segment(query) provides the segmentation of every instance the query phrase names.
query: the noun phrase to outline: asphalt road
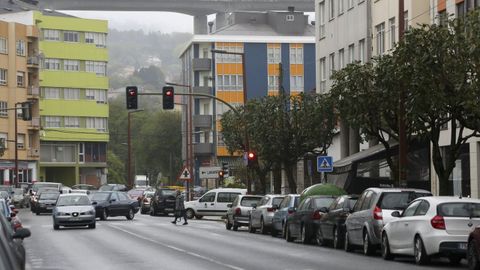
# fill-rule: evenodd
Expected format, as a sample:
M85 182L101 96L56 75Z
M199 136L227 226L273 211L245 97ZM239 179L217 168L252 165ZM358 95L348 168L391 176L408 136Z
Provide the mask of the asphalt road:
M25 209L19 213L24 226L31 230L32 236L24 240L27 253L27 269L58 270L87 270L94 269L105 270L142 269L209 270L232 269L236 270L271 269L293 269L297 270L316 269L386 269L390 270L403 269L468 269L465 265L454 268L444 261L435 261L429 267L417 267L410 258L404 258L389 262L383 260L380 256L366 257L359 253L347 253L341 250L297 243L287 243L284 239L258 234L249 234L243 226L238 232L226 231L224 223L218 220L190 220L187 226L170 224L172 217L153 217L137 214L132 222L122 218L110 218L106 221L97 221L97 229L78 228L53 231L51 215L36 216Z

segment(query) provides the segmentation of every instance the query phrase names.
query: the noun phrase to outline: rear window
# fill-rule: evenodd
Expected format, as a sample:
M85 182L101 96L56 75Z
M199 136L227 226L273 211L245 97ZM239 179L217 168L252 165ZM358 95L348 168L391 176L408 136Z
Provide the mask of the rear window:
M240 203L241 206L252 207L252 204L257 204L257 206L261 198L249 197L243 197Z
M298 206L300 202L300 198L298 195L296 198L295 196L294 206L292 207L298 207Z
M175 196L176 194L176 190L161 190L160 194L163 196Z
M478 203L444 203L437 206L437 212L440 216L447 217L466 217L479 218L480 216L480 204Z
M275 197L277 198L273 198L272 205L277 205L278 207L281 203L283 199L283 197Z
M387 192L383 193L378 205L381 209L394 210L402 210L406 208L410 202L416 198L426 196L430 196L430 194L419 193L411 192Z
M335 199L336 198L314 198L314 204L316 208L328 207L326 208L328 208Z

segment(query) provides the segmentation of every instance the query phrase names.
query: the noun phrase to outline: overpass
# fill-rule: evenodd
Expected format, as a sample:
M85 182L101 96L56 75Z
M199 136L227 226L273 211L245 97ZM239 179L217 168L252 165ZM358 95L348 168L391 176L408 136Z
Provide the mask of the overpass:
M221 27L225 22L226 14L230 12L239 11L256 11L279 10L287 10L288 7L294 7L296 11L314 12L314 0L39 0L38 4L42 9L63 10L120 11L162 11L182 13L194 16L194 32L197 34L203 34L207 33L207 15L213 14L217 14L217 23L220 24L216 27Z

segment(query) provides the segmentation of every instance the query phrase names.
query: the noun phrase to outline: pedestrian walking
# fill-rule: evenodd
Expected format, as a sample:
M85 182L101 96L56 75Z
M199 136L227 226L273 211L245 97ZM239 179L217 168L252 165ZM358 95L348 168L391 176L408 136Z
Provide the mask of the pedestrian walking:
M177 219L181 220L182 216L184 220L183 226L188 224L187 219L184 203L184 197L178 189L176 193L175 204L175 217L174 221L171 222L176 225Z

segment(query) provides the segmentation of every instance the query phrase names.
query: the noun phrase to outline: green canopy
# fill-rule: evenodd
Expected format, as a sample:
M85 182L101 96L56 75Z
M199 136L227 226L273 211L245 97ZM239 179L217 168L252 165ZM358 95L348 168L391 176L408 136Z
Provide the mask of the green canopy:
M347 193L346 191L332 184L325 183L327 184L317 184L306 188L300 195L301 195L300 199L301 201L306 198L310 196L317 195L330 195L335 196L346 195Z

